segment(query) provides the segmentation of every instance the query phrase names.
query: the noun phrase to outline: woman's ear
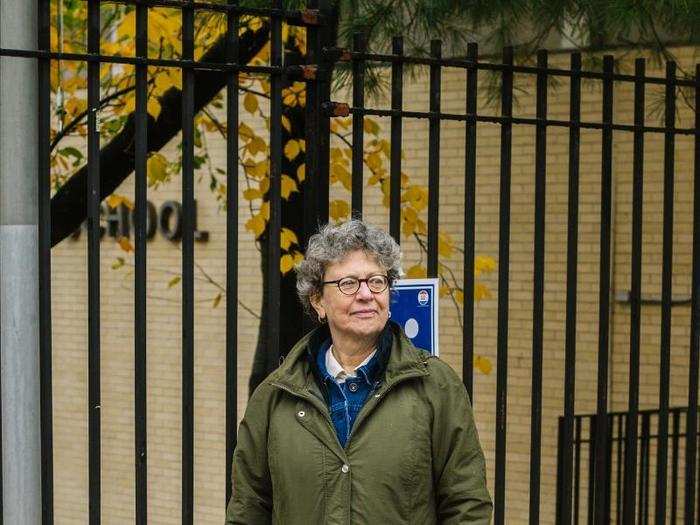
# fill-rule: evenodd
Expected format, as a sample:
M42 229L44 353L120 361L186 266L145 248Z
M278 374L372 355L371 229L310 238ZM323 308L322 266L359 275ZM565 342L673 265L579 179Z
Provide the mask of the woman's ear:
M318 293L310 298L310 302L312 306L317 314L319 322L323 322L326 317L325 309L322 305L321 297Z

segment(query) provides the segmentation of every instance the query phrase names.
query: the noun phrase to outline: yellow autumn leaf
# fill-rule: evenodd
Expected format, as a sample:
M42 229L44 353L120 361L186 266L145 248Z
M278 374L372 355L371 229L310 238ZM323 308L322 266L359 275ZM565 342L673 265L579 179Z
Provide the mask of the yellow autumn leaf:
M251 201L257 199L262 198L263 195L261 191L257 189L253 188L249 188L245 190L244 189L243 195L244 199Z
M428 204L428 191L426 186L413 185L407 188L403 193L401 201L408 203L418 211L420 211L426 208Z
M147 105L147 110L148 114L152 116L153 118L157 118L160 114L161 110L161 105L159 100L155 97L152 96L148 98Z
M281 257L280 262L280 269L283 275L287 273L294 267L294 259L290 254L286 254Z
M351 174L349 170L342 164L334 161L331 165L330 173L331 171L331 176L330 178L331 182L337 181L341 182L345 189L350 190L352 185L351 178Z
M220 304L222 297L222 293L218 293L216 297L214 299L212 305L213 308L215 308Z
M134 112L135 110L135 96L132 94L127 94L125 97L124 101L124 105L121 111L125 114L129 114Z
M438 251L441 256L445 258L449 258L453 256L454 252L454 245L452 240L447 233L440 232L438 240Z
M134 251L134 250L133 246L128 238L123 236L120 236L117 241L118 244L122 250L128 253Z
M368 167L374 172L381 168L382 162L380 156L378 152L372 152L365 156L365 161Z
M363 124L364 131L369 134L376 135L380 132L380 128L379 124L375 121L369 118L365 117Z
M474 290L474 299L477 301L487 298L491 298L491 293L487 286L481 283L475 283Z
M253 93L247 92L244 97L243 103L245 110L252 114L256 113L259 107L257 98Z
M290 134L292 129L291 126L291 122L287 116L283 115L282 114L281 118L282 125L286 130Z
M484 374L489 375L493 368L491 361L487 358L483 356L475 356L474 361L474 367Z
M406 278L425 278L427 275L427 271L425 267L419 264L418 264L409 268L406 272Z
M304 259L304 255L300 252L295 250L294 252L293 250L294 264L296 265L300 264Z
M474 266L474 270L476 277L482 273L489 273L495 270L496 266L496 261L492 257L479 255L475 257Z
M333 200L329 206L329 213L330 217L336 221L343 219L349 216L350 210L348 203L342 200Z
M251 139L255 136L255 134L251 128L246 124L242 122L241 122L238 129L239 135L241 138L250 140Z
M265 160L260 162L251 164L245 165L245 169L248 175L253 178L259 180L267 176L268 170L269 161Z
M119 195L115 194L111 194L113 195L108 196L105 201L110 208L117 208L123 201L123 197Z
M439 289L439 295L440 297L444 297L450 294L452 290L450 286L446 285L441 285Z
M291 230L282 226L281 230L280 239L281 249L288 250L293 243L298 245L298 239L295 233Z
M298 187L296 181L287 175L283 174L281 180L281 194L284 199L288 199L292 192L298 192Z
M285 144L284 149L284 154L289 161L293 160L300 152L300 146L297 140L291 139Z
M124 266L125 262L124 258L122 257L117 257L113 263L112 262L111 269L116 270Z
M300 183L304 181L305 179L305 164L302 164L298 166L297 171L297 179Z
M401 230L404 235L410 236L414 234L416 230L416 223L418 219L417 213L413 208L409 207L402 207L402 225Z
M265 220L266 221L268 221L270 217L270 205L269 201L264 201L266 202L263 202L260 208L260 213Z
M161 153L152 153L147 160L147 170L148 186L156 186L161 183L166 181L168 177L168 161Z
M176 285L181 281L181 277L179 276L174 276L168 283L168 288L171 288Z
M269 188L270 181L269 177L264 177L259 183L259 190L264 194L268 192Z
M262 214L257 214L252 217L246 222L246 229L252 232L255 236L257 238L264 232L266 224L265 220L262 216Z
M459 289L455 289L453 293L453 296L458 303L458 304L463 305L464 303L464 295L463 291Z
M253 136L246 146L250 154L254 156L258 153L267 153L267 145L263 139L258 136Z

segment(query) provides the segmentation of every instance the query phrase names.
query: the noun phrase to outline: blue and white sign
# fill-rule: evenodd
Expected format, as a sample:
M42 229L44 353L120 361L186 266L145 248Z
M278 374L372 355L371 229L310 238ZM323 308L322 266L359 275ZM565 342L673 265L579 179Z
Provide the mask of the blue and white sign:
M438 337L439 329L438 305L439 295L439 281L436 277L429 279L402 279L395 281L391 297L390 312L391 319L401 325L405 333L416 347L429 351L433 355L439 355Z

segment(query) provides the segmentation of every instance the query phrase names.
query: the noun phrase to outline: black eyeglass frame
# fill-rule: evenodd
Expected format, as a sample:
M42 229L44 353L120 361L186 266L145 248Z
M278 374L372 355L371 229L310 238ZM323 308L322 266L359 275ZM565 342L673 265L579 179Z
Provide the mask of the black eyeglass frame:
M362 282L366 283L368 288L373 294L377 294L382 293L390 287L392 281L388 275L380 274L373 274L364 279L360 279L353 277L347 276L336 280L330 281L323 281L322 284L324 285L335 284L338 288L341 293L345 295L350 296L355 295L360 289ZM369 284L369 280L375 277L382 277L386 279L386 284L384 288L378 291L372 290ZM352 279L357 281L357 287L355 291L351 293L348 293L342 290L339 283L347 279Z

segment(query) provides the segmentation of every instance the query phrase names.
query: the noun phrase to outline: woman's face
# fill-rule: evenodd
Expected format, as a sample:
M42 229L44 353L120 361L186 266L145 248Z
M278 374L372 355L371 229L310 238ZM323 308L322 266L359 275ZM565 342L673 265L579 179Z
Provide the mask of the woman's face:
M320 317L326 317L332 334L341 334L345 336L366 338L371 337L377 337L384 327L388 319L389 311L389 288L379 293L371 292L366 282L362 282L358 291L352 295L343 294L335 283L324 285L322 295L312 300L312 305ZM359 279L365 279L373 275L387 275L386 270L378 264L374 257L368 255L362 250L358 250L349 253L345 258L338 262L330 264L326 269L323 281L333 281L348 277L353 277Z

